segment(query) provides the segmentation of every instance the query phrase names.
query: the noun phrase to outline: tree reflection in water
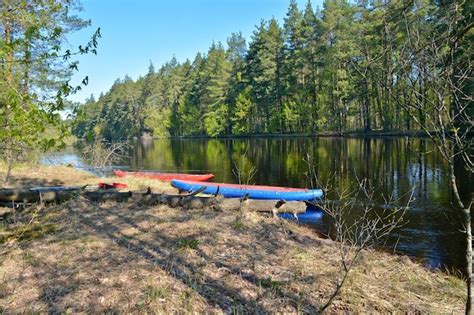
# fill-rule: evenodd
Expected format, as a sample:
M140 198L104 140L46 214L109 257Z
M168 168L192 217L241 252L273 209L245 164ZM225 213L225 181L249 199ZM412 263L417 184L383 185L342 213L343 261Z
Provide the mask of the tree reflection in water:
M430 266L462 270L464 266L464 236L458 231L462 228L460 218L457 212L451 205L446 165L430 140L417 138L311 138L261 138L239 139L166 139L154 140L146 146L137 143L129 163L131 168L157 170L173 172L211 172L216 175L215 182L239 182L233 171L234 167L256 168L257 172L253 178L253 183L258 184L297 187L309 187L310 183L306 175L308 167L304 160L309 154L315 163L318 177L323 181L330 181L331 186L342 188L356 187L357 183L355 176L369 179L381 194L390 194L403 201L408 192L414 187L416 198L406 215L407 224L391 237L386 245L390 249L396 245L396 251L417 257ZM464 184L461 192L466 195L470 193L473 181L459 165L456 174ZM330 222L324 218L313 223L316 227L325 231L330 231ZM332 197L329 190L328 198Z

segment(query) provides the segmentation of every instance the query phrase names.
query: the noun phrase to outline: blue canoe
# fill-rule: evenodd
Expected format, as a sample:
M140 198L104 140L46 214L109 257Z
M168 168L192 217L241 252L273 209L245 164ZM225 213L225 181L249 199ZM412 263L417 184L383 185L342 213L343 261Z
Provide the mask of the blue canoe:
M203 193L216 195L218 194L228 198L242 198L247 195L249 199L284 200L287 201L307 201L320 199L324 195L322 189L311 189L291 188L270 186L250 185L243 185L219 183L178 180L172 180L171 185L180 190L190 192L196 191L204 187Z
M314 223L312 224L319 222L322 218L324 214L325 213L321 210L315 210L308 207L304 213L300 213L295 215L290 213L282 213L278 214L279 217L285 219L292 220L296 220L303 223Z

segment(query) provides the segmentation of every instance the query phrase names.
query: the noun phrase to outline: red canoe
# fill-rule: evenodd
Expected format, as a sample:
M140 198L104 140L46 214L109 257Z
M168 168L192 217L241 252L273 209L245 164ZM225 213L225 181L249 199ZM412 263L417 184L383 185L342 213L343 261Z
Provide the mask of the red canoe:
M138 177L142 177L160 180L163 181L170 181L174 179L181 180L204 181L209 180L215 176L212 174L194 174L172 173L162 173L149 171L143 172L131 172L119 170L113 170L114 175L118 177L133 176Z

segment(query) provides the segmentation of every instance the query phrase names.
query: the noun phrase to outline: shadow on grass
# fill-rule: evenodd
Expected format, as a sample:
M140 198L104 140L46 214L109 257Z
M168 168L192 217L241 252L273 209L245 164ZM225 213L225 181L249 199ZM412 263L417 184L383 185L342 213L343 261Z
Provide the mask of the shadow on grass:
M46 186L61 186L65 184L66 183L62 181L57 179L55 179L33 178L18 176L11 175L5 187L25 187L25 188L29 187Z
M64 249L66 254L51 253L52 261L47 253L40 255L35 254L36 249L28 242L21 246L27 251L23 258L32 270L30 277L39 293L37 302L44 306L38 308L49 313L74 312L140 312L153 311L153 308L140 308L137 295L127 295L127 286L122 288L104 284L103 279L118 279L122 273L133 274L137 265L148 265L151 271L144 272L155 278L165 275L176 283L178 288L187 288L183 294L196 293L206 305L195 308L202 311L218 310L227 313L255 313L260 314L278 311L310 313L318 313L318 305L304 293L287 284L291 281L316 281L275 267L284 259L285 250L290 246L318 245L313 237L292 237L291 231L264 221L253 225L242 225L237 231L232 229L232 214L224 214L208 210L188 211L175 209L166 217L167 210L121 203L110 203L103 205L92 203L80 198L67 203L58 217L66 222L60 233L50 236L45 243L58 244L55 248ZM83 256L81 250L82 243L90 238L104 240L107 247ZM99 295L106 294L108 289L122 295L119 300L107 306L100 302ZM133 289L140 290L142 295L161 296L161 289L143 287L143 283ZM226 229L233 231L229 234L220 235Z
M275 227L265 223L246 232L260 235L259 244L226 244L232 247L238 247L242 249L245 257L241 257L243 265L237 265L225 261L225 257L214 257L207 254L198 245L201 240L213 243L213 235L206 231L198 231L186 236L186 240L196 240L192 250L205 261L206 267L215 270L225 269L227 273L247 283L252 287L261 291L256 298L250 298L225 280L200 272L201 264L191 257L177 253L182 248L183 238L179 236L172 237L156 228L151 232L141 227L140 222L153 222L157 216L150 215L145 208L138 212L132 207L109 207L107 211L95 211L87 215L79 214L80 222L102 237L109 239L122 248L138 256L143 258L165 270L177 280L194 290L210 304L215 306L225 312L241 312L264 313L270 312L275 309L259 300L269 293L272 298L279 303L283 300L297 310L310 313L316 313L319 309L313 302L297 294L284 289L281 283L267 276L260 276L246 266L244 262L270 260L274 257L279 257L282 244L270 235ZM179 216L167 219L167 224L180 224L203 218L210 220L221 214L210 211L203 214L203 210L196 214L191 211ZM121 231L128 228L136 229L139 233L132 236L126 235ZM212 230L219 230L230 226L214 226ZM142 239L141 235L148 235L148 239Z

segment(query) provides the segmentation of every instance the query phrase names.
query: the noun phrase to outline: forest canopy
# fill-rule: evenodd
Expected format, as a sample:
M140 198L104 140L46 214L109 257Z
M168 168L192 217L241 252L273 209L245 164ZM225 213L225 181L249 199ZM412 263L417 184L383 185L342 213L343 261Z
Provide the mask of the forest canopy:
M148 133L158 137L196 135L210 136L261 133L312 133L320 131L377 130L413 130L430 117L430 101L439 87L433 83L436 73L448 71L454 78L457 72L470 66L472 43L472 5L467 2L436 2L425 0L366 1L326 0L322 9L314 9L309 0L305 8L299 8L292 0L282 24L274 19L262 20L254 31L249 44L240 32L232 33L225 44L213 43L206 53L199 52L192 61L179 62L174 57L157 70L151 63L147 74L134 81L128 76L116 80L110 90L96 99L92 96L78 109L73 128L74 134L82 138L103 138L109 141L125 140ZM463 84L460 88L464 96L471 86ZM423 99L423 111L410 104L419 104ZM455 110L448 98L445 102Z

